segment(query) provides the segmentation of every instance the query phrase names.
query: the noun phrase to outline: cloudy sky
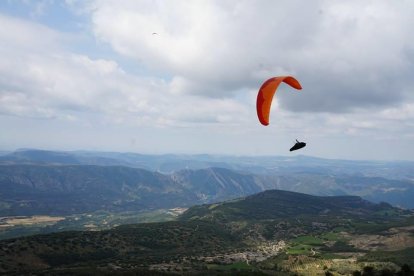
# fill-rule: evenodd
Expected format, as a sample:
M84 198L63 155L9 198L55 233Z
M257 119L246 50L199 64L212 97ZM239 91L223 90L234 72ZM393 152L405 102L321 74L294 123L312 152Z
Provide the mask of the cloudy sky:
M368 1L220 0L199 1L175 0L78 0L54 1L6 0L0 3L0 150L13 150L19 148L36 148L58 150L95 150L152 153L198 153L252 155L292 155L301 154L329 158L414 160L414 1ZM273 102L269 126L261 126L257 118L255 104L258 89L265 79L280 75L294 75L304 88L299 92L283 84ZM288 152L296 138L307 142L308 146L299 152Z

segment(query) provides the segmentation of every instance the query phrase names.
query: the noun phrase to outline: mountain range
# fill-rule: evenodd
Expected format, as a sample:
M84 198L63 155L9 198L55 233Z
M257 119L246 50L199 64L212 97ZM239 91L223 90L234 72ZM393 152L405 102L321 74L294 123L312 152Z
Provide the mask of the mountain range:
M103 231L65 232L19 238L0 241L0 272L11 275L34 274L55 275L80 274L84 275L101 274L121 275L168 272L189 274L196 273L206 273L210 275L220 273L249 273L287 275L307 273L318 275L326 272L348 275L356 271L362 271L366 267L396 271L404 264L414 265L412 260L414 239L410 233L414 227L413 212L393 207L388 204L375 204L354 196L321 197L277 190L271 190L235 200L192 207L185 212L177 221L126 225ZM404 243L397 242L403 239Z
M333 177L316 174L298 174L277 176L259 175L238 172L221 168L213 168L197 170L182 170L169 175L128 167L97 166L5 165L1 165L0 170L0 215L6 216L15 215L64 215L89 212L99 210L120 211L143 210L179 207L188 207L195 204L214 202L248 195L270 189L282 189L318 195L360 195L375 202L383 201L408 208L414 208L414 203L411 199L414 195L414 187L411 182L402 180L390 180L382 178L356 177L351 176Z
M0 153L0 272L9 275L35 274L54 275L82 274L86 275L103 274L114 275L174 273L198 273L211 275L225 273L292 275L296 274L329 275L349 275L369 271L382 275L403 275L414 266L414 215L410 208L414 208L414 163L405 161L363 161L331 160L304 156L284 157L263 156L259 157L195 155L144 155L131 153L67 152L32 150L20 150ZM165 221L153 223L135 223L143 221Z
M12 162L9 155L4 155L0 171L0 216L23 215L65 215L105 210L117 212L122 211L152 210L161 208L188 207L196 204L209 203L241 197L270 189L279 189L317 195L356 195L375 202L385 202L405 208L414 208L414 182L406 178L388 178L358 174L335 174L312 171L308 168L297 171L290 169L277 173L254 173L249 170L231 169L220 167L197 169L184 169L167 173L126 166L75 165L53 162L45 157L41 151L42 162L38 157L34 165L33 156L30 162L26 161ZM47 157L53 154L55 162L60 153L46 153ZM324 170L333 171L331 166L325 165ZM236 166L233 162L226 167Z
M60 165L85 165L108 166L123 166L143 169L167 174L186 169L195 170L216 167L257 174L264 174L317 173L327 175L357 175L369 177L381 177L390 179L409 180L414 180L414 161L396 161L340 160L319 158L300 155L288 156L234 156L201 154L195 155L179 155L175 154L153 155L133 153L78 151L54 151L31 149L22 149L11 152L0 152L0 164L5 165L9 164Z

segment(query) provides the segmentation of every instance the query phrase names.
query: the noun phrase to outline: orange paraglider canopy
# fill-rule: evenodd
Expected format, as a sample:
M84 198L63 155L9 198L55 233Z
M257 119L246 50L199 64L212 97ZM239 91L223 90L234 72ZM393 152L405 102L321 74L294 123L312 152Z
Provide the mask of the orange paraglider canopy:
M281 76L275 77L269 79L263 83L258 93L256 106L257 108L257 114L260 122L264 125L269 125L269 120L270 110L273 97L280 83L283 82L287 84L296 89L301 90L302 88L298 80L291 76Z

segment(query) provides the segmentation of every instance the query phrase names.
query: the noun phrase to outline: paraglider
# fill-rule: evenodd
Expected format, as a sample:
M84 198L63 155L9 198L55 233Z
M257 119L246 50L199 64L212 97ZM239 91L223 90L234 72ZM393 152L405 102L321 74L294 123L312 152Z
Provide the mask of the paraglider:
M283 82L298 90L302 89L301 85L298 80L291 76L277 76L279 77L274 77L267 80L263 83L258 92L256 105L257 113L258 118L261 124L266 126L270 124L269 123L270 112L272 101L277 90L281 82ZM296 140L297 143L289 150L292 151L300 149L306 146L306 143Z
M296 138L296 143L291 149L290 147L290 151L294 151L302 148L306 146L306 143L304 142L299 142Z
M281 76L279 77L275 77L271 78L264 82L259 90L256 103L257 113L259 120L265 126L269 125L269 120L271 104L274 96L280 83L283 82L300 91L302 88L298 80L291 76Z

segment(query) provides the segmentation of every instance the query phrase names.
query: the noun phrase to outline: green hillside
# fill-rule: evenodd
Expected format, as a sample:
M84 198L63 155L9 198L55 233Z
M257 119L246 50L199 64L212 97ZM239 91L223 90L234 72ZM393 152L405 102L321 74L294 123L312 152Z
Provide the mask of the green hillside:
M100 231L66 232L34 236L0 241L0 272L19 275L32 273L59 274L88 274L159 273L163 272L216 274L221 273L286 273L322 275L328 272L338 275L348 275L355 271L361 271L367 266L379 271L386 269L397 272L404 263L414 267L413 259L414 237L414 220L413 213L384 204L374 204L357 197L320 197L284 191L275 190L264 192L233 201L193 207L183 214L178 221L124 225L108 230Z
M278 190L270 190L240 199L218 204L209 204L193 207L187 210L180 218L184 220L191 219L204 219L221 221L278 219L290 219L294 217L319 216L322 218L339 215L344 218L349 216L361 218L368 217L373 219L380 217L380 213L394 212L399 213L404 212L385 203L381 204L375 204L355 196L346 196L324 197Z

